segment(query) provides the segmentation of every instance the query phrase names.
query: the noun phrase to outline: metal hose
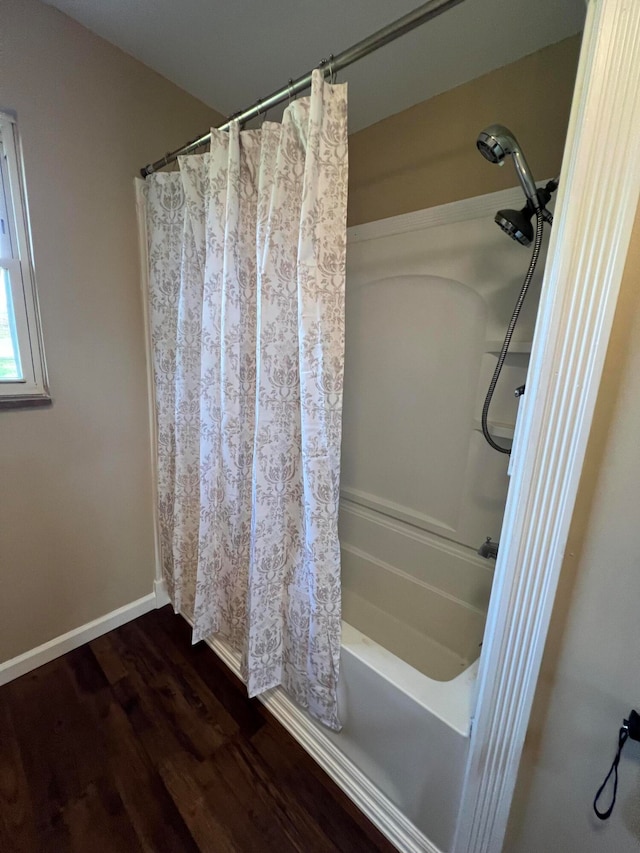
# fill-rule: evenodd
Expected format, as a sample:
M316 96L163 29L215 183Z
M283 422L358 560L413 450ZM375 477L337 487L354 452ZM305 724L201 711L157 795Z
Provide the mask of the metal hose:
M528 270L506 332L504 340L483 406L481 422L483 435L490 446L498 452L510 455L512 449L500 446L493 439L489 432L488 425L488 414L494 392L504 364L519 315L536 267L541 247L543 235L543 215L541 209L536 209L536 230L533 250Z

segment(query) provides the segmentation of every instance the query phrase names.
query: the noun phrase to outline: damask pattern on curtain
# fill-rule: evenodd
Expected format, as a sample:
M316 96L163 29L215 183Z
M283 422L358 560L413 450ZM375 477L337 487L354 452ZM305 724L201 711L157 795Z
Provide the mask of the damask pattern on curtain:
M328 727L339 728L336 701L340 646L340 560L337 530L343 370L347 176L346 86L325 83L320 72L314 72L310 97L292 102L280 123L264 122L260 130L242 131L233 123L228 133L212 130L211 153L179 158L179 172L149 176L144 186L149 274L149 319L156 399L159 526L164 576L175 608L194 622L194 642L211 634L221 634L242 656L243 673L251 697L279 684Z

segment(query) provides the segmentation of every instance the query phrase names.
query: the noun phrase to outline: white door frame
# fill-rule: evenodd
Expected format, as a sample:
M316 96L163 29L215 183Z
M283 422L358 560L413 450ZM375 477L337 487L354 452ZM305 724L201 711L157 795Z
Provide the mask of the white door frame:
M479 672L477 703L454 851L460 853L498 853L502 846L583 462L640 189L640 0L588 0L587 16L562 170L562 177L543 284L530 365L513 460L512 480L507 502Z

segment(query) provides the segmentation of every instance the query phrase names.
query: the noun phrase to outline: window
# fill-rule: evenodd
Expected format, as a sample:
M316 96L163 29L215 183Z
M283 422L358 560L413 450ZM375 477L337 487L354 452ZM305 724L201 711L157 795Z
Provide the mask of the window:
M21 167L20 149L15 118L0 111L0 408L50 402L48 390L30 245L25 190Z

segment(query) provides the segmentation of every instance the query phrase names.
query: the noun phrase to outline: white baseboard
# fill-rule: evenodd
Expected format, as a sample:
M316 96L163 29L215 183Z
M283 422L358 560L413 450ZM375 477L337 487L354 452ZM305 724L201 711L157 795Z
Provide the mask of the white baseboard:
M362 812L401 853L442 853L388 798L308 717L287 695L279 686L257 697L270 712L356 805ZM241 678L239 656L220 640L209 638L205 641L237 677Z
M0 685L5 684L70 651L162 605L157 603L158 595L154 592L55 638L31 650L0 664Z

